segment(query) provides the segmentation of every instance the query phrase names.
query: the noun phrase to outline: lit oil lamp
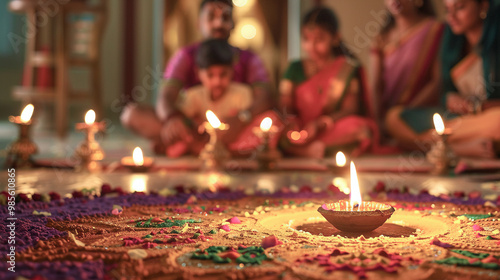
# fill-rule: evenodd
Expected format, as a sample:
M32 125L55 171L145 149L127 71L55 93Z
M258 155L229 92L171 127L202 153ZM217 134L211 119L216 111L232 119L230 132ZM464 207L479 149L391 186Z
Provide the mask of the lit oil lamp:
M347 160L345 154L343 152L339 151L336 155L336 163L337 167L342 168L344 168L346 166Z
M149 171L149 170L153 164L153 159L148 157L144 157L143 154L142 150L140 147L136 147L133 151L133 153L132 157L126 157L122 158L121 163L123 166L128 168L133 172L145 172Z
M262 120L259 128L255 127L253 130L254 134L261 139L261 148L259 148L257 155L257 159L259 166L259 170L272 170L276 168L277 162L281 157L280 152L275 148L270 146L270 138L278 132L278 127L274 126L271 118L267 117Z
M389 219L395 210L392 206L381 203L368 201L362 201L355 167L352 161L350 165L351 184L350 201L341 200L334 203L327 203L318 208L318 212L330 223L336 228L345 232L367 232L372 231L381 226Z
M203 169L208 170L219 169L223 168L225 161L230 158L230 154L224 145L219 139L220 132L229 129L229 125L222 123L217 117L211 110L207 110L206 115L207 120L204 124L205 131L209 134L210 138L208 142L200 153L200 157L203 161Z
M290 142L290 143L299 145L304 144L306 143L309 137L309 135L307 131L305 130L297 131L293 130L287 132L287 137Z
M427 154L427 160L434 165L434 169L430 172L435 175L443 175L447 173L449 168L454 165L456 161L456 157L452 151L447 143L447 139L451 133L451 129L446 129L443 120L439 114L435 112L433 119L434 124L436 133L438 137L436 142L431 149Z
M28 104L23 110L20 116L10 116L9 121L19 126L19 137L16 141L12 143L8 149L8 153L5 164L6 168L10 168L33 167L33 161L31 158L32 155L37 153L38 151L36 144L30 139L30 133L29 133L32 123L31 117L32 117L34 111L34 107L32 104Z
M80 123L76 124L76 129L80 131L84 131L86 135L84 140L75 151L75 156L79 162L77 169L81 171L97 171L101 170L101 164L98 162L104 159L104 153L98 142L95 139L95 134L100 131L105 131L105 122L95 122L96 116L95 112L93 110L89 110L85 116L85 123Z

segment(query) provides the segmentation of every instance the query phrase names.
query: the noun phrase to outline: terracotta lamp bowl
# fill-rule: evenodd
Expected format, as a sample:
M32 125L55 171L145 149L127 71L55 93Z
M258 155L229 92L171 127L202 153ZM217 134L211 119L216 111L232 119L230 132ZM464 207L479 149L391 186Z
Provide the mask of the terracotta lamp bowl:
M127 168L131 171L135 173L141 173L148 172L153 165L154 161L152 158L145 157L143 165L138 165L140 166L135 165L132 157L123 157L121 161L122 166L126 167Z
M392 206L376 202L363 202L358 212L358 207L355 208L350 206L350 202L346 201L338 201L340 202L325 204L318 208L318 212L331 224L338 229L345 232L369 232L374 230L383 225L391 216L395 210Z

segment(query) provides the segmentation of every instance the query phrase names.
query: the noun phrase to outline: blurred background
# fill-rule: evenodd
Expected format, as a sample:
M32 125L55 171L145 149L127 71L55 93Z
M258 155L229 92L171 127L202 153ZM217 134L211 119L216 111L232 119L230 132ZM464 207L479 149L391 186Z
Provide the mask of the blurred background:
M7 145L16 137L17 129L7 121L9 115L19 115L25 103L34 102L37 122L33 134L65 143L74 135L74 124L82 121L86 111L91 108L97 110L98 120L108 121L109 133L135 138L119 126L119 115L124 103L130 100L153 104L166 62L179 47L198 41L201 37L198 31L197 14L200 0L146 0L2 0L0 7L0 148L3 154ZM340 18L342 36L349 47L366 65L370 42L382 24L385 11L384 0L353 0L349 1L329 0L233 0L235 25L230 41L233 45L256 52L264 62L276 86L289 61L300 57L300 20L303 14L316 5L325 5L334 9ZM434 0L440 19L443 14L442 0ZM30 2L38 2L42 8L35 11L29 9Z

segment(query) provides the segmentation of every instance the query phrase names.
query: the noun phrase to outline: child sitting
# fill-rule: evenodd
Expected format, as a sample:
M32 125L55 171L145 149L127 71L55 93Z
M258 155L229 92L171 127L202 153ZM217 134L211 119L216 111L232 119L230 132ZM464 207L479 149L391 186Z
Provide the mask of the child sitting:
M282 148L289 154L296 156L320 158L339 150L353 150L351 155L355 156L374 148L376 142L377 128L373 121L363 116L362 100L364 100L364 76L361 67L343 45L338 28L338 19L332 10L322 7L318 7L307 13L303 20L301 45L308 58L291 63L280 84L280 105L283 111L294 115L290 116L286 136L282 142Z

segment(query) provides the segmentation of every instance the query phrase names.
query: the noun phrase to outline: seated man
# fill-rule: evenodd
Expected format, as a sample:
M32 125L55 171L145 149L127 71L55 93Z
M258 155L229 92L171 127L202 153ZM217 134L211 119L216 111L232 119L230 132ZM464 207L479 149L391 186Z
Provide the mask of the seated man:
M188 132L183 124L183 118L176 107L176 103L181 90L189 88L200 83L195 67L195 56L201 44L197 43L179 50L169 62L164 76L165 82L160 92L156 106L156 112L152 107L134 104L130 104L124 108L121 118L122 124L138 134L151 140L156 152L164 154L167 146L190 137ZM251 86L254 101L248 110L242 111L238 117L227 120L231 126L234 134L238 134L236 130L243 129L241 123L273 107L267 72L260 59L254 54L231 46L234 55L233 74L231 79ZM199 20L201 33L205 39L216 38L227 40L234 25L232 17L232 0L203 0L200 5ZM174 156L185 153L177 146L167 148L167 154Z

